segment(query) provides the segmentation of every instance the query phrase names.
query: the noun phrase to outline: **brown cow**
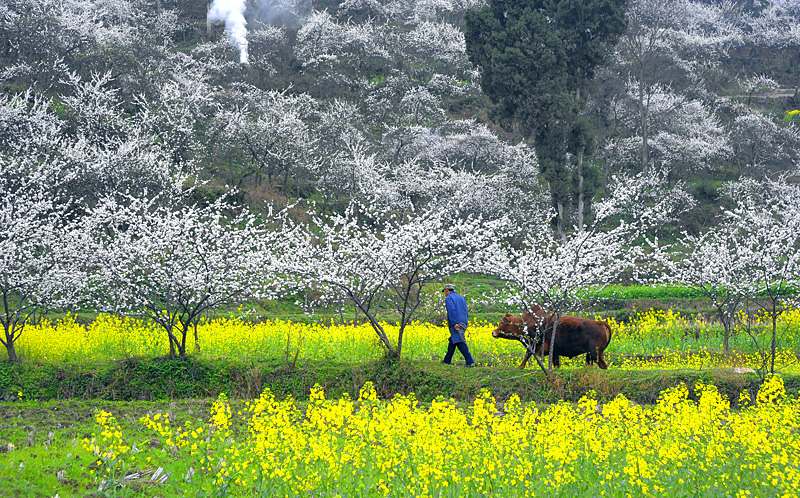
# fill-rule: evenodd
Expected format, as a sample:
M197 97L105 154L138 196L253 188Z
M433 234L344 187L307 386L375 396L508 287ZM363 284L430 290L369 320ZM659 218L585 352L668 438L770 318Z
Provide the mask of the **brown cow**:
M556 367L560 366L559 356L574 357L586 353L586 365L596 362L601 369L608 369L604 356L604 351L609 345L612 333L609 325L605 322L571 316L563 315L558 324L553 362ZM529 312L525 312L521 318L510 313L506 314L492 333L493 337L517 340L526 346L526 355L519 368L524 369L532 354L549 354L552 332L552 326L556 318L555 314L545 311L534 305ZM532 349L528 345L533 343L536 338L537 326L543 327L544 334L540 334ZM523 317L527 327L523 326Z

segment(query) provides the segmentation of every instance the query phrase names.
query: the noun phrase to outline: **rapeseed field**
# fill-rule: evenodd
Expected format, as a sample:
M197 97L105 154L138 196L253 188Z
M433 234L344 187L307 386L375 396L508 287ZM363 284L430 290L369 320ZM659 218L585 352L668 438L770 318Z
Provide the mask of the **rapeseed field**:
M379 401L373 386L366 382L357 398L327 399L321 388L315 386L307 400L277 399L268 389L257 399L235 406L222 394L204 416L176 415L169 409L150 411L137 420L117 421L111 411L96 409L92 433L81 440L60 436L66 428L49 435L44 447L21 448L22 442L1 441L0 476L16 488L20 482L9 478L28 479L61 498L93 492L107 496L198 496L269 497L277 496L330 497L602 496L619 497L642 496L797 496L800 468L800 401L786 391L781 377L769 377L752 400L746 393L737 400L726 399L713 385L697 384L691 397L684 383L663 392L655 406L639 406L621 395L603 404L590 392L577 403L557 403L546 407L521 403L516 395L499 404L486 390L469 406L442 398L421 405L412 394Z
M606 354L611 367L619 369L705 369L734 367L759 368L764 360L764 346L769 343L770 326L766 317L758 317L751 323L748 334L740 324L732 332L730 353L722 352L722 328L698 316L687 316L675 312L651 309L638 312L627 322L618 322L612 318L594 317L609 321L614 335ZM299 323L280 320L248 321L238 318L219 318L200 322L196 331L197 336L188 338L187 351L193 355L210 358L235 358L247 361L293 358L355 362L366 362L378 360L385 352L369 324ZM28 326L18 342L18 349L29 359L60 364L103 362L135 357L156 357L168 354L167 334L156 325L142 320L102 314L87 325L78 324L73 316ZM524 351L518 342L492 338L491 333L496 323L473 322L468 329L467 338L472 353L480 366L518 366ZM414 323L406 328L403 343L403 357L419 359L439 359L444 352L448 335L444 326L427 323ZM800 309L782 314L779 324L776 369L786 372L798 369L797 353L800 349ZM383 323L389 337L397 338L397 326ZM584 357L562 361L565 366L583 364ZM754 337L763 347L755 348ZM527 368L538 368L532 360Z
M22 418L6 418L0 436L0 482L15 494L47 497L98 496L362 497L569 496L798 496L796 483L800 481L800 399L786 390L781 376L767 376L757 393L743 390L737 399L729 399L710 383L678 384L662 392L655 405L640 405L621 395L608 399L590 391L576 403L524 404L516 394L498 402L488 390L466 404L443 396L422 404L413 393L380 400L372 383L366 382L355 400L347 395L329 400L318 385L304 398L276 397L268 388L255 400L229 400L223 393L215 401L193 400L190 409L176 410L174 402L134 405L97 401L58 413L65 405L48 401L42 409L19 393ZM722 353L718 327L702 319L669 311L643 310L624 323L609 319L614 334L608 356L611 369L708 369L737 366L758 367L764 355L747 342L766 339L771 329L763 317L747 331L734 330L733 352ZM211 358L232 357L248 360L296 357L368 363L383 354L369 325L307 324L278 321L249 322L233 317L200 322L192 355ZM168 351L165 333L155 325L139 320L104 314L83 326L72 317L28 326L18 344L28 359L57 364L113 361L122 358L164 356ZM491 338L494 323L471 323L467 341L483 368L517 366L523 352L519 343ZM407 329L403 356L434 361L445 351L445 328L417 322ZM796 369L800 312L784 313L779 324L779 368L786 373ZM564 363L567 369L583 364L582 357ZM34 426L48 426L46 437ZM386 323L390 338L397 331Z

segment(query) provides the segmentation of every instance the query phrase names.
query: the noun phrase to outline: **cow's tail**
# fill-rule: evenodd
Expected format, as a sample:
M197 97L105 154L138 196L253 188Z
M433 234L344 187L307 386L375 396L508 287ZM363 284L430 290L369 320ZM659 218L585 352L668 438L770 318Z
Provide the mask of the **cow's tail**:
M607 322L603 321L602 324L606 331L607 337L607 341L604 347L599 351L598 358L598 366L602 369L607 369L608 365L605 359L604 353L609 344L610 344L611 338L613 334L611 328Z
M607 322L603 321L604 322L601 322L606 330L607 336L607 342L606 346L611 343L610 342L613 334L611 327Z

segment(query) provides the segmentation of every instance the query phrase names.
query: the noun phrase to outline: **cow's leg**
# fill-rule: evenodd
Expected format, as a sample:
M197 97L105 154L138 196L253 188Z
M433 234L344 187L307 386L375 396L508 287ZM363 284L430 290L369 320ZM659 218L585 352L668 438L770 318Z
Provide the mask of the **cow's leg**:
M528 350L526 350L526 353L524 358L523 361L519 367L520 369L524 369L526 367L527 363L532 355L532 353Z
M589 366L595 363L598 359L597 350L591 350L586 353L586 365Z

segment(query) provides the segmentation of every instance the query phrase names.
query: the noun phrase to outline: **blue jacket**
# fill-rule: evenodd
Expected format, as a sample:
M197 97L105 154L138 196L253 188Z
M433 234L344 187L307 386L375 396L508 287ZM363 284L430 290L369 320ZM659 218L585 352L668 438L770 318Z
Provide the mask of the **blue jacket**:
M445 297L445 303L447 314L447 320L451 335L451 341L454 343L463 342L463 334L464 330L462 330L460 334L454 330L454 325L458 323L468 324L468 314L466 300L460 295L453 291L452 291Z

